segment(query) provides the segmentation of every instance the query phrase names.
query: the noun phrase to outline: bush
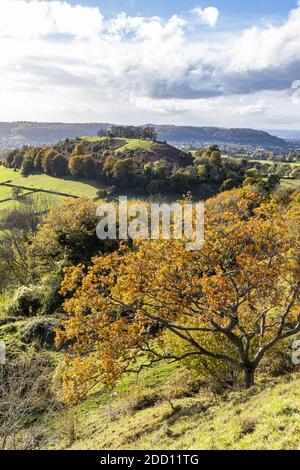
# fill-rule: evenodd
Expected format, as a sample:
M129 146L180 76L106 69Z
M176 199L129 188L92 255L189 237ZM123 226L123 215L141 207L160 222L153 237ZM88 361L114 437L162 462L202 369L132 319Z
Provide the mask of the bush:
M8 308L8 314L16 316L23 316L28 317L36 315L39 311L42 305L42 292L40 288L36 286L22 286L17 289L11 303Z
M289 339L278 344L270 350L261 363L260 368L261 372L269 376L270 375L276 377L291 373L295 370L295 366L292 361L292 352L293 354L292 346L291 348L293 340Z
M56 402L52 390L52 370L53 366L48 355L25 354L16 362L7 364L5 367L0 368L0 447L2 450L9 449L31 449L37 447L35 428L29 427L38 421L43 413L48 412L56 406Z
M26 324L21 331L20 334L22 341L26 343L34 343L37 348L55 349L55 337L56 335L55 330L60 327L60 323L58 319L50 318L40 317L27 323Z

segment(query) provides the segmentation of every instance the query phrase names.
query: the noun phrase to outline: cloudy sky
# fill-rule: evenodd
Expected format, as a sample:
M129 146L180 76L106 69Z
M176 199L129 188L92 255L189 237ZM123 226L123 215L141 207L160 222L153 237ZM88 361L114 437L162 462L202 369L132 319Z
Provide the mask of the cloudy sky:
M0 0L0 120L34 120L41 121L143 123L147 122L192 125L214 125L228 127L250 127L274 129L300 129L300 2L285 0L214 0L208 1L192 0L46 0Z

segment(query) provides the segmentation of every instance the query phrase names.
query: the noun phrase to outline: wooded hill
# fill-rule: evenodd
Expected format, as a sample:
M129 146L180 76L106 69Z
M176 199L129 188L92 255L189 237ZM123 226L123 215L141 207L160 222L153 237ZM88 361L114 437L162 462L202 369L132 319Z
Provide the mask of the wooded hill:
M158 134L158 140L184 144L193 142L241 144L261 147L276 148L281 148L287 145L285 141L266 132L250 129L230 129L215 127L205 127L162 125L153 125ZM62 139L69 138L74 138L82 135L95 136L100 129L105 130L110 129L112 125L108 123L50 123L28 122L0 122L0 143L5 146L11 148L15 143L20 144L38 145L45 144L52 144Z

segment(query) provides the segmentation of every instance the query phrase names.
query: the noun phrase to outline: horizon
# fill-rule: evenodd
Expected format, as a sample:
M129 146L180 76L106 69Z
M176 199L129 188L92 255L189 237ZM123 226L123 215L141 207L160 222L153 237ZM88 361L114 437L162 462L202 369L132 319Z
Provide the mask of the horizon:
M196 1L173 1L157 2L113 0L109 3L96 0L3 0L0 4L0 43L2 55L0 86L1 100L0 121L5 122L59 122L63 123L116 122L135 125L141 122L154 122L158 125L174 125L200 127L246 128L263 130L298 131L300 127L299 99L300 81L300 3L296 1L267 1L262 4L257 0L243 4L234 0Z
M181 124L183 125L168 123L160 124L152 122L145 123L129 124L117 122L99 121L60 121L30 121L26 120L6 121L0 120L0 124L4 124L9 123L9 124L18 123L39 124L43 124L74 125L92 125L96 124L115 125L125 126L129 125L140 126L144 126L148 125L153 126L165 126L203 128L217 128L229 130L239 129L240 130L251 130L262 131L270 134L278 132L288 132L299 133L299 139L300 137L300 129L284 128L271 129L254 127L238 127L240 126L232 127L224 126L203 125L199 126L195 125ZM288 138L283 136L282 136L274 134L275 137Z

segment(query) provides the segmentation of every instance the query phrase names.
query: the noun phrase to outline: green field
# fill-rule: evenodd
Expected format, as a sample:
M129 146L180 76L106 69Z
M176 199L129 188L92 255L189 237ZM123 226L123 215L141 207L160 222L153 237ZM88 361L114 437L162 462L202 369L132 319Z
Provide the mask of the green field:
M152 141L141 139L129 139L119 138L115 138L112 140L122 142L127 141L127 143L117 148L117 151L124 152L128 151L147 150L151 150L153 146L156 144ZM87 136L83 136L80 140L91 142L102 142L107 139L109 139L107 137Z
M135 139L127 139L127 143L123 146L119 148L118 147L118 151L123 151L121 152L127 151L146 150L151 150L155 144L154 145L153 141L136 139Z
M9 182L17 186L24 186L31 189L39 189L65 193L65 194L85 198L96 199L99 187L95 181L89 181L85 182L69 179L56 178L44 174L32 175L25 177L20 174L20 172L0 166L0 183L5 182ZM13 200L4 202L1 202L3 200L11 197L11 188L3 186L0 187L0 210L7 209L19 203ZM63 196L54 194L40 193L34 193L34 197L40 197L41 194L53 204L60 204L67 199L67 196ZM30 191L24 190L23 195L23 199Z
M263 164L274 165L274 164L283 165L290 165L291 167L295 167L300 166L300 162L280 162L265 160L255 159L251 160L253 159L247 161L257 163Z
M92 142L99 142L103 141L107 139L107 137L91 136L84 136L80 137L80 139L85 141Z
M292 189L300 189L300 180L286 179L282 179L281 181L281 185L287 188Z

